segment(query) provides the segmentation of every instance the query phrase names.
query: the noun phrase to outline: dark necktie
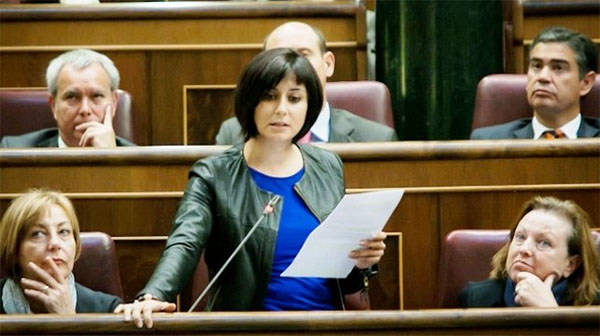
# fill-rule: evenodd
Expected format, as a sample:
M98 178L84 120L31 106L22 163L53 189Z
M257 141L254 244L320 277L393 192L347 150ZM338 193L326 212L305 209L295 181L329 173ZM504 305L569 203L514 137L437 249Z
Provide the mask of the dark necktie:
M555 129L557 130L548 130L542 133L542 138L547 139L557 139L566 138L565 134L559 129Z

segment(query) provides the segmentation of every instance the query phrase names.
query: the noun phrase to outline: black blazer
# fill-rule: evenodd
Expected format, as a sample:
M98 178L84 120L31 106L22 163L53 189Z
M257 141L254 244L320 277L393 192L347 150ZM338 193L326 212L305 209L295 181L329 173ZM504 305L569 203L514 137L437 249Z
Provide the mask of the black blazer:
M122 303L121 298L115 296L92 290L80 284L76 283L77 300L76 307L76 313L112 313L118 304ZM2 298L0 294L0 314L7 314L4 310ZM7 279L3 277L0 281L0 293L3 288Z
M4 136L0 141L0 148L23 148L46 147L58 147L58 140L59 136L57 128L49 128L15 136ZM135 146L135 144L123 138L116 136L116 146Z
M464 308L475 308L506 307L504 300L504 294L506 283L506 279L488 279L483 281L473 282L469 282L466 287L461 290L458 299L458 306ZM559 306L572 306L574 302L570 301L565 302L559 302ZM596 296L594 303L596 305L600 303L600 291Z
M532 139L534 134L532 124L532 118L526 118L513 121L504 124L478 128L473 131L470 138L475 140L482 139ZM577 134L578 138L600 137L600 119L594 117L582 116L582 120Z
M469 282L466 287L461 290L458 299L458 306L463 308L486 307L505 307L506 305L503 298L506 280L488 279L477 282Z

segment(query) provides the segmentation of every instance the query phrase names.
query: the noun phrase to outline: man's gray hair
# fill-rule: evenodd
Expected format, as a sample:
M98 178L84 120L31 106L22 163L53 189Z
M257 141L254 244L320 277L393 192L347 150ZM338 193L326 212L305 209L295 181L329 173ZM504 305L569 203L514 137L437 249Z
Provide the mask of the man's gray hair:
M578 67L579 73L579 78L583 79L588 72L591 71L598 72L598 47L589 37L573 30L559 26L552 26L541 31L535 38L530 47L531 51L539 43L563 43L570 47L573 50Z
M46 81L50 94L55 97L57 94L57 81L59 73L64 66L68 64L79 70L84 69L94 64L98 64L102 66L107 73L110 79L110 86L112 93L119 88L120 76L118 71L113 62L105 55L89 49L76 49L62 54L52 60L49 65L46 72Z

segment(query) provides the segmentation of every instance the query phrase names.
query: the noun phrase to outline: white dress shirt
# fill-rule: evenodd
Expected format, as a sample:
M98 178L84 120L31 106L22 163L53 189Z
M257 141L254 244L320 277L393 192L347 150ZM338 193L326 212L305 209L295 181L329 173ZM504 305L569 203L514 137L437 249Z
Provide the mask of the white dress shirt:
M328 142L330 133L330 110L328 102L325 102L322 109L319 114L317 119L311 128L311 142Z
M558 128L565 134L566 138L571 139L577 139L577 133L580 127L582 119L581 114L578 114L575 118ZM546 127L540 123L535 115L532 120L532 126L534 135L533 139L539 139L545 131L553 131L554 129Z

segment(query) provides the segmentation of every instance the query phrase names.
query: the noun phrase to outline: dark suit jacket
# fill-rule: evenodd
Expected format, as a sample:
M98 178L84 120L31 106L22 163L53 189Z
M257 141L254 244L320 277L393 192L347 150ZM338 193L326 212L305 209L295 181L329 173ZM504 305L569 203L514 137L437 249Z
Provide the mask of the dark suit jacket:
M341 109L331 108L330 131L330 137L329 142L338 143L357 142L398 141L395 131L391 127L363 118L352 113ZM216 145L231 145L243 142L243 137L241 134L241 127L237 119L234 117L223 122L216 137Z
M473 308L478 307L482 308L497 307L506 307L504 300L504 294L506 283L506 279L488 279L483 281L473 282L469 282L466 287L461 290L458 299L458 306L464 308ZM559 305L564 306L568 306L573 305L572 301L559 302ZM596 305L600 303L600 292L597 293L595 303Z
M5 148L21 148L44 147L58 147L58 139L59 137L57 128L48 128L16 136L3 136L0 142L0 147ZM116 136L116 142L117 146L136 146L132 142Z
M76 313L112 313L118 304L122 303L122 300L118 297L100 292L92 290L80 284L76 283L77 300L76 307ZM0 314L6 314L3 307L3 302L1 296L1 292L7 279L8 278L0 279Z
M532 118L525 118L503 124L479 128L474 130L471 135L471 139L533 139L533 135ZM582 116L582 121L579 129L577 133L578 138L600 137L600 119L592 117Z
M466 287L461 290L458 299L458 306L463 308L484 307L505 307L504 298L503 300L505 285L505 280L488 279L477 282L469 282Z

